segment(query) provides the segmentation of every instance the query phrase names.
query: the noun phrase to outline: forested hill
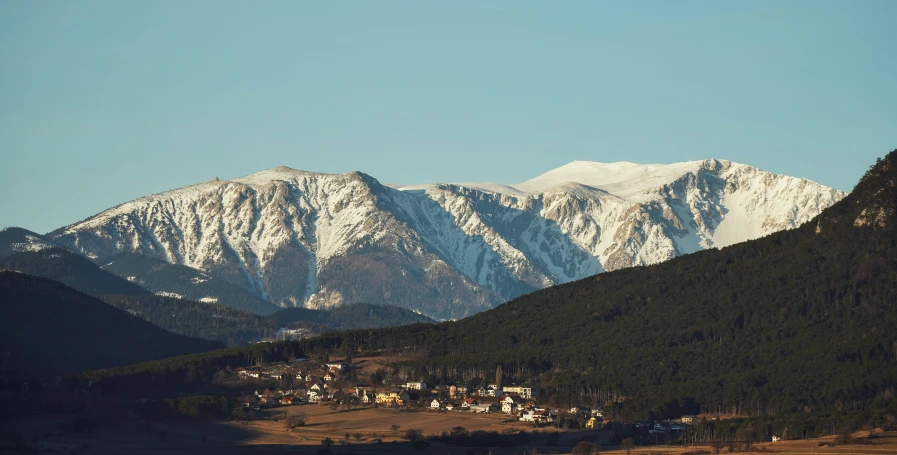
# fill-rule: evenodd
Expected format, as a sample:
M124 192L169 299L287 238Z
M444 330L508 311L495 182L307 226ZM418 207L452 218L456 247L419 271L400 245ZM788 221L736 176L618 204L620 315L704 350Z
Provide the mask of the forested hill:
M280 328L293 329L306 329L306 333L319 334L338 330L385 327L422 322L434 322L433 320L400 307L359 303L341 306L328 310L315 310L300 308L286 309L268 316L263 316L214 303L209 303L153 295L149 296L102 296L103 301L122 310L130 312L166 330L188 336L220 341L230 346L244 345L275 337Z
M652 414L670 416L685 412L732 410L747 413L771 413L827 408L854 409L894 395L897 378L897 186L897 154L895 150L874 166L858 184L853 193L800 228L718 250L700 252L657 265L607 273L526 295L482 314L455 322L351 332L306 341L306 352L352 349L351 343L363 340L365 349L407 350L425 354L423 360L407 365L407 375L427 378L427 382L492 380L501 365L504 381L531 382L546 401L596 403L617 397L617 412L634 419Z
M302 308L289 308L280 311L270 316L279 321L282 325L304 321L319 323L331 330L341 330L361 328L377 328L420 323L430 323L435 321L428 317L405 308L389 305L378 305L361 303L333 307L327 310L317 310Z
M0 360L0 376L4 379L49 378L62 373L76 373L85 370L123 365L167 357L211 350L223 347L220 343L185 337L168 332L55 281L14 272L0 272L0 346L3 356Z
M76 253L60 248L50 248L34 251L20 252L0 259L0 270L12 270L27 274L46 278L61 282L70 287L93 296L114 295L146 296L152 293L138 285L130 282L125 279L103 270L86 258Z

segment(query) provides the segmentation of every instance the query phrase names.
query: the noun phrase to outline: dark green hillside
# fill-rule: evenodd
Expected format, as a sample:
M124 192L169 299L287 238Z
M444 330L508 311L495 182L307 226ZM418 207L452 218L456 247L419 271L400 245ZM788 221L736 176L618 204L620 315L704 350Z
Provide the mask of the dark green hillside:
M264 316L220 305L152 295L148 296L104 296L103 300L119 309L130 312L162 328L182 335L223 342L229 346L242 345L273 337L280 327L291 329L305 328L315 335L338 330L385 327L420 322L434 322L429 318L399 307L362 304L348 305L327 310L314 310L302 308L285 309L269 316Z
M102 269L124 278L134 277L136 283L154 292L164 291L179 294L190 300L200 300L211 296L220 305L268 316L282 308L226 281L209 276L201 271L187 266L170 263L135 253L124 253L103 260Z
M828 408L851 410L895 395L897 382L897 155L895 150L871 169L848 197L800 228L718 250L700 252L653 266L622 270L539 291L458 322L353 332L306 341L305 352L352 348L345 345L362 339L366 349L424 352L425 360L407 365L409 376L430 378L426 382L492 380L500 364L505 381L530 382L539 390L543 400L608 404L616 397L618 411L629 418L725 410L757 414Z
M58 374L129 364L172 356L206 351L222 347L220 343L184 337L170 333L55 281L14 272L0 272L0 346L3 356L0 360L0 375L7 378L50 378Z
M85 257L67 250L59 248L50 248L34 252L17 253L5 258L0 258L0 270L12 270L31 275L47 278L61 282L70 287L90 295L97 296L116 294L138 296L152 294L140 286L101 269Z
M321 324L331 330L341 330L367 328L379 328L427 322L436 322L432 319L404 308L388 305L379 305L359 303L335 307L327 310L315 310L303 308L291 308L280 311L271 316L277 320L283 325L299 322L313 322Z
M213 303L207 303L153 295L136 297L132 296L104 296L102 300L115 307L133 314L164 329L181 335L222 342L229 346L242 345L256 342L273 336L281 326L276 319ZM314 333L321 333L325 330L319 330Z

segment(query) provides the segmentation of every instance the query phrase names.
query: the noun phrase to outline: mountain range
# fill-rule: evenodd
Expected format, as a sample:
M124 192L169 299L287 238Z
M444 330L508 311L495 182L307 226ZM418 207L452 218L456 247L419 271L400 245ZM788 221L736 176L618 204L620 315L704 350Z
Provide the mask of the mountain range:
M683 414L722 413L756 416L782 415L775 432L802 428L811 412L839 422L849 413L876 412L893 416L897 378L897 149L872 166L850 194L802 226L718 250L703 251L647 267L634 267L605 273L531 293L477 315L457 321L342 333L301 341L306 354L353 351L355 339L364 339L364 349L383 349L388 355L410 359L393 370L400 376L435 383L485 384L494 381L530 385L543 402L567 405L581 403L603 407L631 421L647 418L672 418Z
M435 321L407 309L389 305L351 304L324 310L297 308L280 309L270 303L255 299L259 303L279 309L274 313L266 310L264 315L251 311L232 308L237 303L248 305L246 293L233 285L210 279L192 288L187 288L188 292L216 292L225 297L220 301L199 301L180 295L153 293L140 286L132 276L124 278L110 272L108 267L103 269L83 256L66 249L51 247L16 253L6 257L0 257L0 271L16 271L9 276L29 276L47 279L48 283L86 294L161 328L180 335L224 343L230 346L251 343L278 338L308 336L338 330L382 327ZM146 275L168 285L193 282L188 279L198 272L188 267L173 265L132 253L114 263L150 264L153 269ZM40 300L42 295L29 296L22 292L18 298L23 301ZM86 314L80 317L91 319L92 315ZM32 237L38 238L38 234L28 233Z
M439 319L455 319L489 309L502 302L539 289L622 268L659 263L681 255L729 245L801 225L844 197L845 193L802 179L773 174L745 165L719 160L704 160L665 165L574 162L517 185L486 183L386 185L363 173L323 174L279 167L229 181L215 180L136 199L40 237L22 235L17 251L59 245L89 257L109 271L129 278L156 293L222 303L263 314L290 307L325 308L356 302L398 305ZM198 287L210 279L219 284L213 290Z

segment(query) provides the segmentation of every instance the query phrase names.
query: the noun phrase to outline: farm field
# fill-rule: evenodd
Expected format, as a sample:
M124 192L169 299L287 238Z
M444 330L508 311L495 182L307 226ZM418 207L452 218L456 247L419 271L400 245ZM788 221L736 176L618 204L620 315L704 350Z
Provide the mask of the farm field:
M429 453L444 454L490 453L494 455L529 454L534 449L543 454L569 454L576 443L585 439L600 445L602 454L627 454L625 450L609 444L610 431L561 431L555 443L546 436L555 428L544 428L542 433L523 422L507 422L507 416L500 414L470 414L465 412L399 411L387 408L333 412L326 406L306 405L276 409L287 411L287 416L303 413L308 415L307 426L287 429L283 421L266 420L221 422L217 423L159 421L151 422L130 418L81 433L60 437L50 437L40 443L46 450L86 454L199 454L220 455L243 454L324 453L322 441L328 437L335 443L328 448L332 454L365 454L388 453L396 455ZM756 443L748 453L777 453L794 455L846 454L884 455L897 453L897 434L878 433L879 437L869 444L847 444L828 446L835 443L835 436L805 440ZM461 425L470 432L482 430L511 436L525 429L531 436L528 443L507 447L468 447L438 443L416 448L403 438L408 429L420 430L424 435L436 435ZM707 455L712 453L710 446L681 447L660 445L633 448L628 454ZM24 431L26 426L47 428L53 419L49 416L38 418L20 419L14 429ZM0 448L0 454L20 453L15 450ZM853 435L861 440L869 436L865 431ZM733 453L724 448L719 453Z
M459 425L470 431L482 430L503 432L508 431L532 430L532 426L521 422L509 421L509 416L500 413L486 414L472 414L468 412L401 411L385 408L358 409L350 411L332 412L328 406L314 405L305 405L276 409L286 411L287 416L304 413L308 415L308 424L288 431L282 421L261 420L248 422L230 422L223 425L246 429L258 435L245 442L251 444L305 444L320 445L323 438L330 438L334 441L344 439L346 434L350 434L350 442L370 443L377 439L387 442L402 440L407 430L414 429L421 430L424 435L439 434ZM399 425L397 430L390 429L395 425ZM361 434L361 438L357 439L353 436Z

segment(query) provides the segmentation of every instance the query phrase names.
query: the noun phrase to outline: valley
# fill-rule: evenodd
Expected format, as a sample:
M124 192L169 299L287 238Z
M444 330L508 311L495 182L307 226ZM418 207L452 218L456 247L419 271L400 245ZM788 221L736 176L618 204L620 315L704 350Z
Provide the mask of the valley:
M872 166L852 193L800 227L728 247L697 252L645 267L627 267L529 293L476 316L440 323L403 308L372 305L342 305L327 311L293 307L264 316L220 305L158 295L109 272L76 253L50 245L4 257L4 267L20 270L1 274L8 310L31 311L26 302L50 301L47 290L121 317L203 339L228 340L229 348L194 343L193 354L170 357L162 353L146 353L143 364L109 359L85 369L70 363L42 373L46 379L63 372L54 383L37 381L28 349L16 353L19 375L6 375L2 396L15 407L10 422L28 422L32 413L48 415L56 430L30 433L27 444L70 444L96 454L116 448L138 452L250 448L276 453L283 450L340 451L414 451L490 447L498 453L525 451L576 453L580 449L645 453L711 453L715 450L802 453L809 441L821 454L846 449L860 453L889 453L889 433L896 430L894 327L895 215L897 150ZM276 342L276 335L293 330L300 338ZM13 438L5 440L5 449L25 440ZM22 329L11 325L3 331L12 334ZM250 343L261 332L267 341ZM110 341L126 335L110 331Z
M893 58L897 0L814 1L396 1L372 2L196 0L166 2L0 0L0 454L96 455L564 455L897 454L897 59Z

